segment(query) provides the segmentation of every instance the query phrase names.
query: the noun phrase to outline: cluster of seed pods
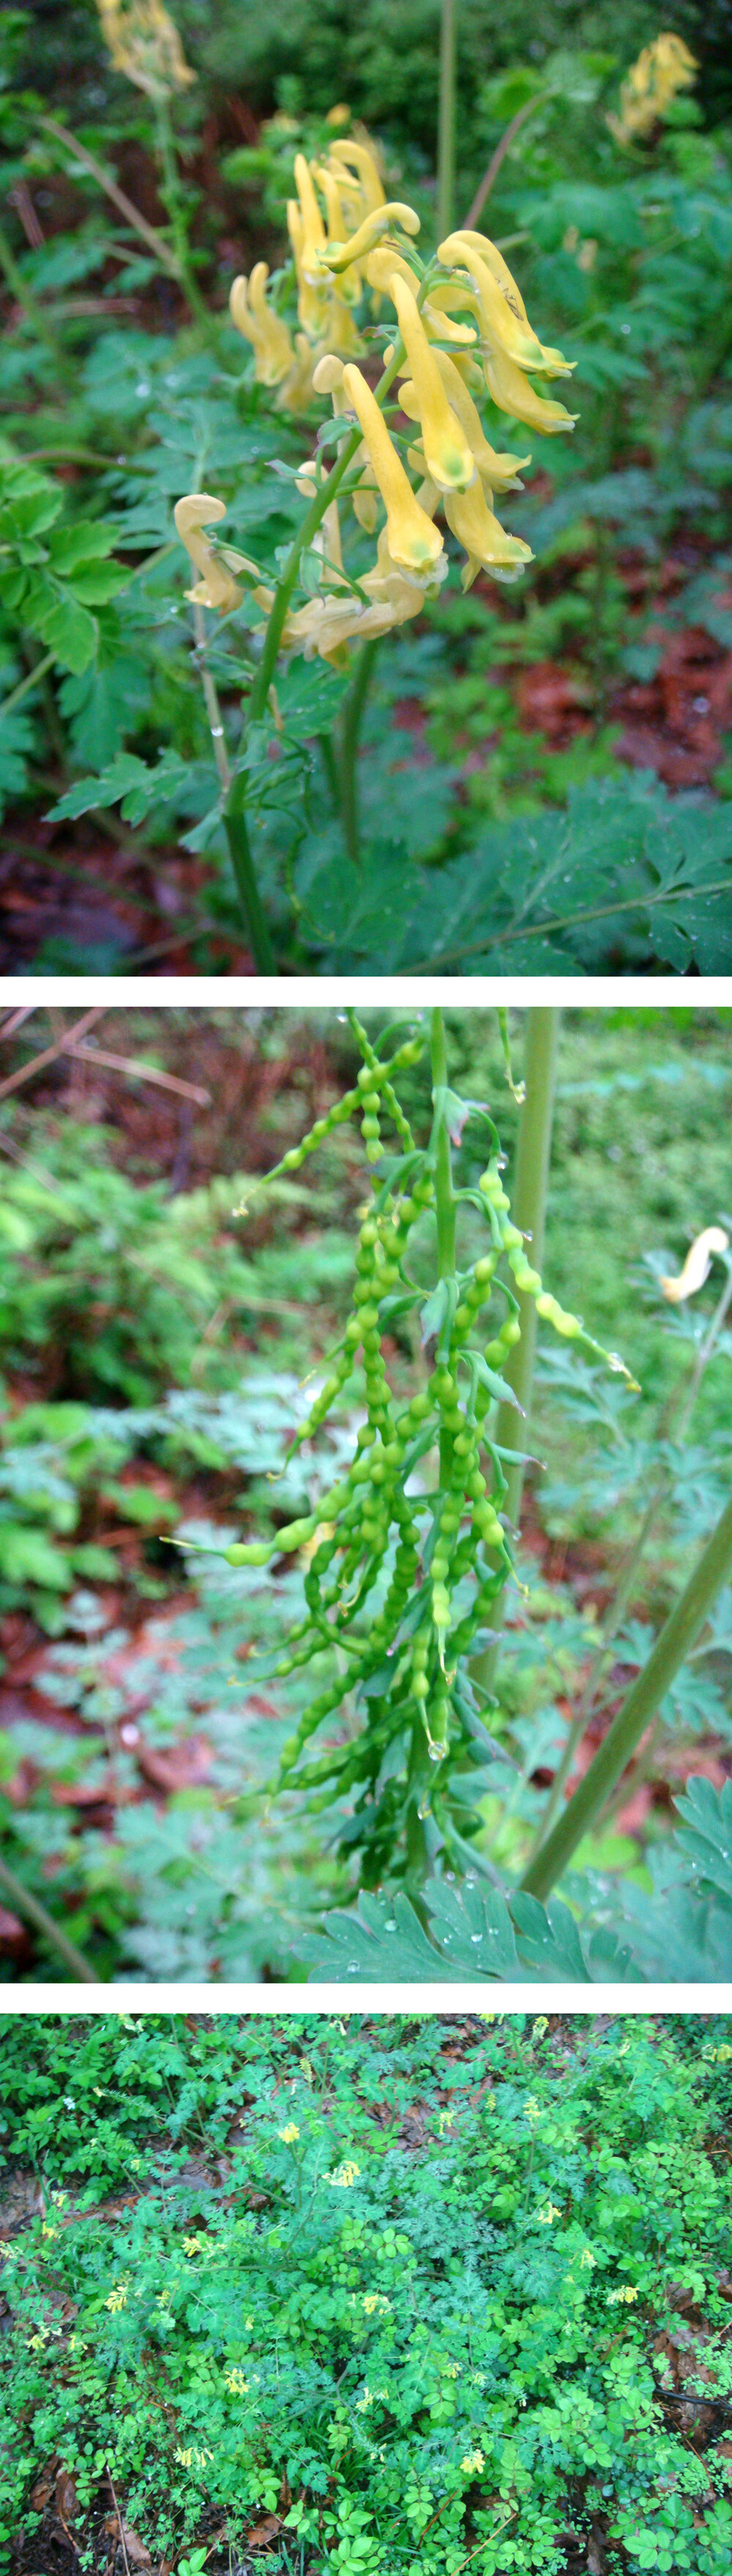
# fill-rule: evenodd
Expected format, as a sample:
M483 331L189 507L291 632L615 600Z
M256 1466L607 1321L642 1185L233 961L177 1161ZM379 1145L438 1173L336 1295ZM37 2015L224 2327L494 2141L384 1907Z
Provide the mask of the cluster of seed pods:
M293 1521L266 1541L237 1544L226 1552L228 1563L258 1565L289 1552L304 1551L306 1612L270 1670L282 1677L326 1655L340 1667L310 1701L282 1755L275 1790L307 1790L311 1809L330 1806L335 1795L350 1802L344 1845L361 1844L363 1882L374 1885L389 1866L425 1864L440 1846L464 1863L476 1822L476 1777L493 1755L468 1662L489 1625L492 1605L511 1569L510 1535L501 1519L505 1455L487 1435L490 1405L508 1391L500 1373L520 1334L516 1289L535 1298L538 1311L561 1334L598 1350L580 1323L545 1292L511 1216L498 1144L475 1190L457 1193L482 1208L490 1239L471 1267L443 1282L444 1324L427 1333L428 1373L420 1389L405 1402L393 1393L382 1348L398 1316L428 1307L428 1295L413 1284L406 1266L411 1232L437 1204L439 1110L426 1148L416 1147L392 1078L421 1059L427 1038L418 1033L381 1060L350 1013L364 1059L355 1085L267 1177L292 1174L338 1125L357 1117L370 1165L382 1162L384 1126L395 1127L400 1151L389 1155L360 1224L352 1310L326 1379L296 1437L296 1446L321 1431L360 1359L364 1411L350 1467L309 1516ZM306 1746L347 1700L362 1722L307 1760ZM479 1317L495 1294L502 1298L501 1320L481 1339Z

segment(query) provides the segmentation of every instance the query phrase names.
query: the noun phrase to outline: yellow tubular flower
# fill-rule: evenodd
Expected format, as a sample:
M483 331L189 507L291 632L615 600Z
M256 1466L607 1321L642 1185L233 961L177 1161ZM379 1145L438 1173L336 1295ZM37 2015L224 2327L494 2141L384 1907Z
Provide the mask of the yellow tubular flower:
M462 574L463 590L470 588L479 568L490 572L497 566L510 570L520 569L532 558L532 549L520 538L508 535L490 509L482 482L478 478L468 493L444 495L445 516L454 534L465 549L469 561Z
M394 272L388 284L408 358L428 472L439 489L465 491L476 475L474 456L459 419L451 408L437 359L430 348L414 294Z
M389 552L396 563L423 575L433 571L443 551L440 533L416 500L406 473L394 447L374 396L360 370L350 363L344 370L344 389L358 419L379 489L386 508Z
M694 1294L704 1285L709 1273L713 1256L725 1252L729 1245L729 1237L721 1227L712 1226L705 1229L691 1245L681 1272L678 1276L661 1278L660 1284L665 1298L671 1302L680 1302Z
M319 253L319 265L337 274L346 269L352 262L364 260L382 236L396 226L409 236L416 236L420 229L420 219L410 206L394 201L369 213L349 240L324 247Z
M521 458L495 451L485 437L477 407L456 366L448 354L437 350L435 356L451 407L460 421L478 469L493 490L504 491L520 484L520 477L531 461L530 455ZM403 403L406 389L402 388Z
M219 610L222 615L240 605L243 594L224 561L215 555L212 546L203 534L205 526L226 516L226 505L220 498L200 493L182 497L175 506L174 519L177 533L192 562L202 577L196 586L185 594L193 603Z
M302 225L300 256L304 276L311 283L319 282L319 254L327 248L325 230L309 165L302 153L295 156L294 169Z
M505 352L515 365L533 372L554 375L572 372L571 366L556 349L544 349L521 310L517 312L503 283L499 282L484 254L484 248L493 249L490 244L476 248L475 238L468 233L455 232L439 246L438 257L446 266L464 266L474 281L479 308L483 339L492 351ZM506 271L506 277L513 288L510 272Z
M385 204L385 194L373 150L367 145L351 138L333 141L330 147L330 160L337 165L343 164L346 170L355 170L365 201L366 211L370 212Z
M293 368L294 353L289 331L283 320L267 306L265 292L269 272L267 263L260 262L255 265L248 280L243 276L235 278L230 291L229 304L232 321L243 336L251 342L255 356L255 372L257 381L271 387L279 385Z
M99 17L114 67L122 72L138 87L151 96L168 95L172 89L183 89L195 81L196 75L186 63L178 31L160 0L131 0L127 7L122 0L97 0Z
M681 38L671 33L662 33L653 43L644 48L623 83L620 95L620 118L608 114L606 122L620 144L648 134L663 115L677 92L693 83L698 69L697 62Z
M574 427L577 416L571 415L561 403L540 397L529 384L521 369L503 351L499 354L484 351L484 372L488 390L497 407L542 434L555 434Z

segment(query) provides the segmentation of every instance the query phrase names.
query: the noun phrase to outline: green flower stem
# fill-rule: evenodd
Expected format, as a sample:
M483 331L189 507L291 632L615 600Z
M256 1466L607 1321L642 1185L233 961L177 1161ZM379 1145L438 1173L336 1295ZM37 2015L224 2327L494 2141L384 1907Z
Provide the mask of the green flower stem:
M101 1982L80 1951L68 1939L61 1928L47 1912L45 1908L4 1863L0 1860L0 1883L10 1897L19 1914L32 1923L64 1961L74 1979L89 1984L96 1984Z
M246 712L246 730L263 719L274 680L289 605L297 583L301 557L318 531L326 511L338 491L362 442L362 430L357 422L346 439L334 467L314 495L292 545L280 582L277 586L265 633L262 654ZM278 972L258 891L244 812L247 795L247 774L243 765L234 777L222 812L236 881L245 909L246 926L259 972ZM399 337L375 395L381 408L405 354Z
M25 280L3 227L0 227L0 268L12 293L41 341L48 349L53 358L56 369L66 391L76 390L76 375L63 349L40 304Z
M672 1490L673 1476L670 1467L663 1467L656 1480L639 1529L625 1560L612 1598L602 1623L601 1635L551 1787L530 1856L530 1863L544 1844L561 1805L563 1789L591 1714L596 1711L597 1696L602 1680L612 1660L614 1641L634 1591L638 1568L663 1507ZM683 1400L675 1435L677 1443L684 1442L702 1379L716 1348L732 1299L732 1276L727 1282L704 1339L698 1349ZM669 1435L679 1391L674 1388L671 1399L662 1412L656 1433L660 1440Z
M632 1687L589 1768L555 1826L521 1880L522 1889L544 1901L563 1874L584 1835L592 1830L609 1794L615 1786L681 1666L691 1652L718 1594L732 1573L732 1496L700 1556L694 1571L659 1636L644 1669Z
M457 0L442 0L440 35L437 205L438 241L451 231L454 220L456 116L456 14Z
M192 314L204 326L207 336L217 342L218 335L199 285L191 262L185 200L177 160L168 97L166 93L155 95L156 134L162 171L162 196L170 222L174 255L180 280Z
M216 684L206 662L207 641L204 611L199 603L194 603L194 628L196 639L196 653L218 775L223 794L227 794L231 781L231 774Z
M373 667L380 638L369 638L362 643L358 654L354 676L343 709L340 733L340 768L343 826L349 856L355 868L360 865L357 759L362 720Z
M512 1211L513 1222L530 1238L529 1255L533 1268L542 1269L560 1015L558 1008L537 1008L528 1010L524 1072L525 1092L519 1127ZM495 1431L496 1445L511 1448L524 1444L528 1435L536 1339L536 1305L532 1296L519 1294L520 1339L509 1356L503 1374L515 1392L525 1420L517 1419L515 1408L506 1402L499 1407ZM510 1522L516 1527L520 1514L524 1475L523 1465L508 1465L505 1509ZM492 1693L499 1649L494 1645L474 1666L475 1677L484 1689ZM500 1623L502 1593L496 1596L494 1611L496 1626Z
M450 1139L444 1110L437 1127L435 1181L438 1278L452 1279L455 1275L456 1247L456 1203L453 1185ZM430 1041L433 1099L438 1091L447 1087L448 1069L443 1013L437 1005L431 1013L431 1037ZM449 1482L452 1466L452 1437L442 1428L440 1435L440 1484L445 1487Z
M53 666L56 659L56 654L52 651L36 663L33 668L27 675L9 694L0 704L0 723L22 700L34 687L43 681Z

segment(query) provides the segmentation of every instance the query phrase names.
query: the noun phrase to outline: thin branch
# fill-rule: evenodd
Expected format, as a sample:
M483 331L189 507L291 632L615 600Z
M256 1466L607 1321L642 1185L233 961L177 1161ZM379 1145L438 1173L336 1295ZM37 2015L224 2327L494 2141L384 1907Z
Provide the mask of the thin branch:
M95 178L98 184L130 224L147 243L161 264L179 285L183 283L178 261L159 232L147 222L124 192L89 151L64 127L47 117L41 117L39 121L41 128L64 146Z
M125 2533L114 2486L109 2468L107 2465L106 2474L112 2496L118 2527L125 2571L125 2576L130 2576L130 2569L125 2539Z
M27 1918L64 1960L73 1977L81 1982L97 1984L101 1982L80 1951L70 1941L37 1898L29 1891L4 1862L0 1859L0 1883L11 1897L20 1915Z
M178 1094L202 1107L210 1106L212 1095L208 1090L195 1086L136 1059L131 1059L93 1047L87 1048L64 1039L62 1043L62 1051L72 1056L74 1060L123 1072Z
M64 1052L71 1041L82 1037L93 1024L105 1015L104 1008L97 1006L84 1013L67 1034L0 1083L0 1100L31 1079L33 1075Z
M541 103L542 93L522 105L510 122L494 152L465 219L465 230L474 229L484 205L495 183L499 170L515 136L537 104Z

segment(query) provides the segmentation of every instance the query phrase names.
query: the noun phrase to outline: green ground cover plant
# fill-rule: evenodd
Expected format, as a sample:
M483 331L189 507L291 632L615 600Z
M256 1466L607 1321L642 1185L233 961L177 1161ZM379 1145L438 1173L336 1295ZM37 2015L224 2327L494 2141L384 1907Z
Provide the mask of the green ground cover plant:
M18 1918L4 1971L44 1975L59 1939L71 1974L116 1977L130 1960L150 1976L367 1975L522 1975L723 1977L729 1973L729 1233L725 1101L730 1079L725 1014L619 1013L534 1016L502 1030L494 1014L416 1015L407 1027L322 1015L331 1061L311 1133L294 1069L314 1048L293 1014L257 1023L253 1079L267 1062L270 1138L257 1171L175 1196L115 1168L115 1132L4 1110L16 1154L8 1178L0 1570L4 1652L2 1884ZM691 1238L710 1273L691 1297L668 1301ZM278 1122L270 1104L278 1047L286 1084ZM617 1338L635 1382L607 1363ZM502 1179L503 1124L514 1145ZM154 1020L139 1030L152 1059ZM178 1037L191 1070L186 1014Z
M438 188L414 130L427 94L409 67L411 36L437 89L436 21L417 14L390 83L379 10L359 31L355 116L373 96L376 143L323 93L329 40L318 26L320 72L294 95L286 62L304 39L299 16L271 26L271 78L286 82L276 115L219 159L201 186L205 103L221 115L220 64L260 85L252 26L183 27L202 79L176 91L168 56L140 81L131 53L74 130L22 85L28 34L22 11L6 17L4 269L11 321L0 370L0 599L6 692L0 721L0 780L39 898L40 939L21 965L129 968L160 919L159 886L182 889L172 959L225 973L242 945L263 970L456 972L721 971L729 949L730 353L726 287L732 226L729 131L704 86L707 34L679 21L678 41L703 78L687 70L643 131L623 131L618 98L634 42L658 31L627 14L627 58L603 50L599 18L567 44L546 16L530 63L505 60L506 30L477 87L459 200L451 177L452 71L444 54ZM66 871L79 893L77 936L57 919L51 895ZM458 93L485 30L458 11ZM121 875L117 904L100 905L111 837ZM131 155L146 174L143 206L119 179ZM186 605L186 533L197 557Z
M597 2022L591 2017L317 2017L121 2017L3 2020L3 2210L0 2513L6 2564L34 2570L53 2536L59 2563L93 2568L104 2531L179 2568L226 2567L254 2548L271 2570L459 2571L476 2556L496 2576L518 2569L571 2576L595 2556L609 2575L724 2576L730 2552L729 2172L730 2022L724 2017Z

